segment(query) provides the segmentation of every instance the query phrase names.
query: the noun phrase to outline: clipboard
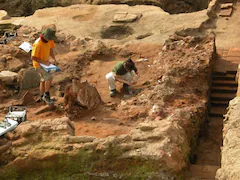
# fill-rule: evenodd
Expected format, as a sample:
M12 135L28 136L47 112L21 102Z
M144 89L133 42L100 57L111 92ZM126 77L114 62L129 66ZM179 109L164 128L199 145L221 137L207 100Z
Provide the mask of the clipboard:
M49 66L39 63L42 68L48 73L53 73L61 71L60 70L60 68L58 66L51 64Z

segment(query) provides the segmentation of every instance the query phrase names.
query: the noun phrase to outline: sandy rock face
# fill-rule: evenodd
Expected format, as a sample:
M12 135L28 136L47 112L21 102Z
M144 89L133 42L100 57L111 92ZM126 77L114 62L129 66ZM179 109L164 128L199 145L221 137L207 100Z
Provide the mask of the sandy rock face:
M3 20L10 19L10 17L7 13L6 11L2 10L0 10L0 19Z
M10 71L1 71L0 74L0 81L5 82L5 84L14 84L14 81L16 84L17 80L17 73Z
M78 84L78 88L79 87L77 99L81 106L86 107L90 110L91 110L97 107L101 102L101 98L96 88L88 83L86 80L85 82L81 83Z
M120 4L139 5L146 4L144 0L113 0L95 0L91 1L77 0L73 1L65 0L54 0L50 1L38 0L28 0L23 2L19 0L12 0L10 1L4 1L0 2L0 7L1 9L5 9L11 16L24 16L28 15L33 14L35 10L40 9L45 7L66 6L72 5L75 4L98 4L96 5L105 4ZM162 8L166 11L173 14L177 13L190 12L201 10L207 7L209 1L205 0L176 0L172 1L164 0L151 0L146 3L148 4L152 4L156 6L158 6Z
M21 69L23 70L19 71L18 76L19 85L22 90L24 89L28 89L36 87L38 87L40 82L40 77L36 70L32 67L31 67L27 69Z
M92 110L96 108L100 103L101 105L101 98L97 90L94 86L90 84L86 81L84 82L80 82L80 80L74 79L73 78L72 85L66 89L64 98L65 110L67 114L68 115L72 117L73 115L74 117L73 111L75 110L80 111L85 109L86 110Z
M221 167L217 172L216 178L224 180L230 179L232 180L236 180L240 179L240 169L239 165L240 161L240 155L239 151L240 147L239 141L240 141L239 131L240 125L240 114L239 110L240 106L240 98L238 97L237 97L232 100L231 100L229 105L229 109L226 115L225 114L223 133L223 147L221 152L222 156L221 163Z
M70 50L73 51L77 51L79 50L83 52L83 56L85 56L85 58L91 59L96 57L97 55L102 54L107 54L109 53L109 49L107 47L102 41L93 39L92 37L85 37L83 38L77 38L73 40L70 44Z

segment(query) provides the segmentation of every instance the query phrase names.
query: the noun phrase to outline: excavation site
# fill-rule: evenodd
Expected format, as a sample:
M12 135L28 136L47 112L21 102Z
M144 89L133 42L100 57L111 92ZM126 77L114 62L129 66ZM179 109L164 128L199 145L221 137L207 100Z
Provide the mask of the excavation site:
M0 180L9 180L123 180L240 180L240 130L240 103L238 85L239 80L240 44L239 18L240 14L240 2L231 0L154 0L142 1L130 0L126 1L118 0L71 1L59 0L40 1L30 0L25 1L15 0L8 1L2 0L0 4L0 153Z

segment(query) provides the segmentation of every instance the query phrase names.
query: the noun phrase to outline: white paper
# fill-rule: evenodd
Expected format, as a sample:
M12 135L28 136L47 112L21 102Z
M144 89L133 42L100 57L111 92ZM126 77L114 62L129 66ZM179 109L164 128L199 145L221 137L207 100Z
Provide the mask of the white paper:
M29 52L33 49L32 48L31 44L27 42L24 42L18 47L28 53Z

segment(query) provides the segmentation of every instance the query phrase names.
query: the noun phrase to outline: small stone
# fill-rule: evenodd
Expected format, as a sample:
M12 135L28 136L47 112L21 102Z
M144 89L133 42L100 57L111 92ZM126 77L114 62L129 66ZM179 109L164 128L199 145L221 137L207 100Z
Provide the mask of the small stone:
M94 116L90 119L93 121L97 120L96 119L96 117Z
M22 135L23 137L27 137L31 135L36 134L37 130L37 128L31 125L27 125L23 128L25 129L22 129Z
M6 58L7 60L11 60L12 58L12 56L7 56Z
M0 60L2 63L6 63L7 62L7 58L6 57L2 57Z
M68 143L82 143L93 142L95 138L96 137L88 136L70 136L68 141L70 142Z
M156 128L158 127L155 125L154 125L147 123L140 123L138 126L138 128L142 130L143 131L151 131Z

